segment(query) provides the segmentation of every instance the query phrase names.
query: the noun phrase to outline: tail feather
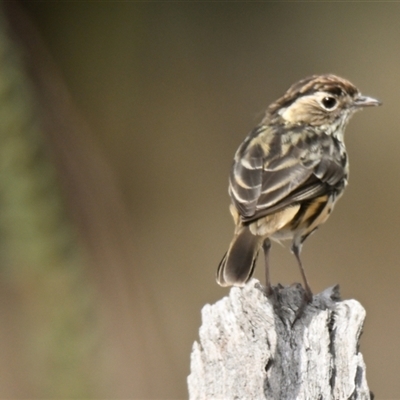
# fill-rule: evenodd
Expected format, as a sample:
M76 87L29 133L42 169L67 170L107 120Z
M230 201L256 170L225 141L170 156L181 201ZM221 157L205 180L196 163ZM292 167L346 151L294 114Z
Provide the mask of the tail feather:
M261 238L252 234L247 226L243 226L233 239L227 252L220 263L217 272L217 281L220 286L243 286L251 277L253 273L257 256L261 246L262 242Z

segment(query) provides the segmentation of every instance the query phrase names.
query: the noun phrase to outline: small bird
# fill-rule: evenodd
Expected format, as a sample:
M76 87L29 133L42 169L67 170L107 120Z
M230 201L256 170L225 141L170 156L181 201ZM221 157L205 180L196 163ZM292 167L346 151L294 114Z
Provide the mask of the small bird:
M234 237L217 270L217 283L222 286L243 286L252 276L258 254L262 246L265 258L266 293L273 294L269 276L269 253L272 241L292 240L291 249L297 260L304 284L306 302L311 302L313 296L304 271L300 257L302 245L306 238L327 220L336 202L342 194L347 184L349 171L348 158L344 142L344 131L352 115L364 107L381 105L376 98L363 96L355 86L347 80L331 74L310 76L292 85L283 96L269 106L261 123L245 139L236 152L229 179L230 210L235 224Z

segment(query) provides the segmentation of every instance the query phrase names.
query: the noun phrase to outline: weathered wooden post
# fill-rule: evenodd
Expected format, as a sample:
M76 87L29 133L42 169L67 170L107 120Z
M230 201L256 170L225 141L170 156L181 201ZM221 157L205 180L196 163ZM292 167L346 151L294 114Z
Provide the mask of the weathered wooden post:
M298 310L302 303L303 290L299 285L277 289L275 301L271 302L264 294L258 281L253 279L243 288L232 288L229 295L213 305L206 305L202 311L202 325L200 329L200 341L194 343L191 359L191 373L188 378L190 400L211 399L263 399L284 400L373 399L366 382L365 364L358 344L365 316L365 309L355 300L340 300L338 287L329 288L314 297L314 301L299 314Z

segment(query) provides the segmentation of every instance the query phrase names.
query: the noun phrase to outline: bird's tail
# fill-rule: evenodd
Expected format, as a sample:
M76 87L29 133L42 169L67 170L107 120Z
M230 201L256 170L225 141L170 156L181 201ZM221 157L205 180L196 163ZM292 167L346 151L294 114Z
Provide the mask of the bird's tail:
M219 285L224 286L243 286L251 277L253 273L258 253L262 244L262 238L251 233L248 226L242 226L238 232L235 235L226 254L224 256L218 267L216 280Z

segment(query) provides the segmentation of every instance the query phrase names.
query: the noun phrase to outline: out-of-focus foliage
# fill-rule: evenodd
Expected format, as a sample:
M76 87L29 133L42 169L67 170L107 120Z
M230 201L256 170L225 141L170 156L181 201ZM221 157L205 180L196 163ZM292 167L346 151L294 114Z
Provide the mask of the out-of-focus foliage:
M15 301L19 306L14 309L13 320L17 321L19 341L10 350L9 373L17 377L12 383L1 376L1 397L12 397L11 386L19 381L18 389L27 397L60 398L87 397L91 391L90 374L85 362L93 351L94 336L93 321L89 318L91 306L91 291L84 273L84 261L77 240L75 231L68 220L55 168L50 159L32 86L27 76L23 61L23 51L9 37L8 24L3 15L0 15L0 236L1 255L0 278L3 287L11 288L12 296L4 299L6 303L1 305L2 310ZM0 346L9 346L3 342ZM2 358L1 362L8 362Z

